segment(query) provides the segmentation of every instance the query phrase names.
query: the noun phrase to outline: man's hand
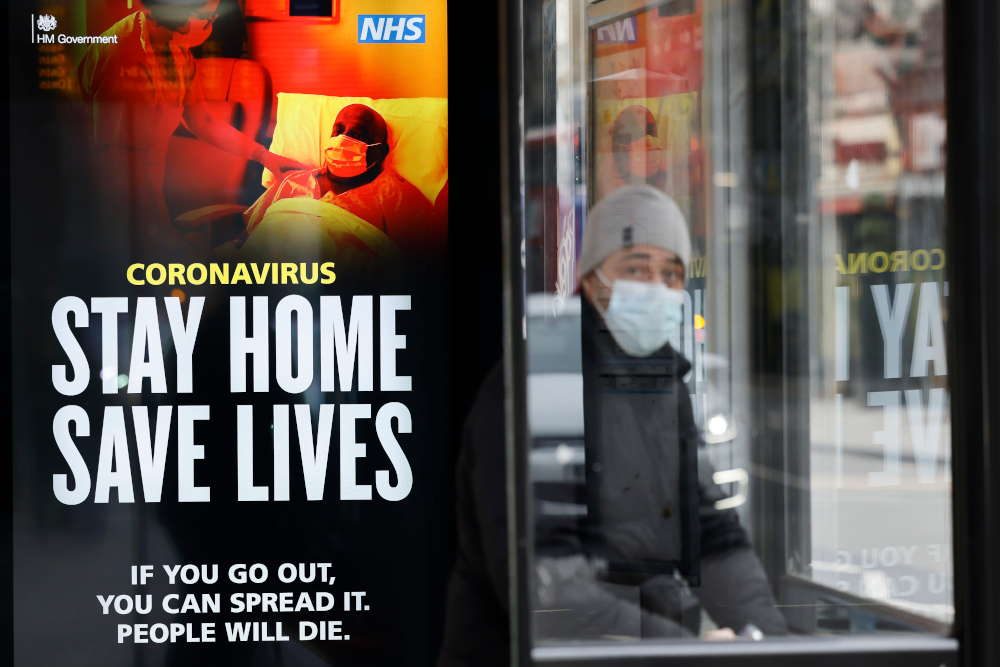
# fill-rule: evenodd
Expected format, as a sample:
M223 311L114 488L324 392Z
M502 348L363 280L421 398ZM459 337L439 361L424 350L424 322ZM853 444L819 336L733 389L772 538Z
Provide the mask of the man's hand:
M727 627L709 631L703 634L701 638L706 641L732 641L736 639L736 633L730 628Z
M308 169L308 167L292 159L283 156L277 155L269 151L265 150L259 161L276 177L280 177L283 172L293 170L303 170Z

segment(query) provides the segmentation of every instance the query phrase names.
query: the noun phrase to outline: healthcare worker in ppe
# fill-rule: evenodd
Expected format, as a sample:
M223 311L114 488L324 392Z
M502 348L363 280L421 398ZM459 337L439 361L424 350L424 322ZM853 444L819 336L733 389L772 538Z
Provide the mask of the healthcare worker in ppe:
M621 187L597 204L588 215L579 263L586 485L586 513L536 513L534 536L534 641L595 640L610 637L734 639L738 635L754 639L787 634L786 620L777 609L769 583L735 510L715 507L727 496L717 484L694 418L690 396L683 380L692 367L669 343L683 319L685 271L692 253L687 224L674 201L649 185ZM509 649L505 464L503 368L498 366L486 379L465 425L456 478L458 552L449 588L446 630L440 665L505 665ZM703 612L715 623L715 630L702 625Z
M131 13L102 34L117 39L112 43L90 45L78 69L80 91L92 123L99 174L112 219L134 220L140 250L165 250L179 245L162 192L168 140L182 122L199 138L224 151L258 161L274 173L303 168L301 164L272 153L224 121L214 117L204 99L196 61L190 50L208 40L217 14L219 0L145 0L144 9Z

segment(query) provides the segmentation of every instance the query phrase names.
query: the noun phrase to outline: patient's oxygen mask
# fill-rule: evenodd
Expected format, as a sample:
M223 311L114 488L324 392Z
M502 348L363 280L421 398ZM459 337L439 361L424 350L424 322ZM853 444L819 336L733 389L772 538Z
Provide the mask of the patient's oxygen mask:
M367 149L372 146L376 146L381 144L367 144L361 141L342 134L332 137L331 141L333 145L325 149L324 153L325 159L325 166L331 175L344 178L355 177L365 173L370 167L367 162Z
M659 138L651 135L647 135L622 147L628 151L628 169L630 173L641 178L647 178L659 172L662 166L663 158L663 145Z

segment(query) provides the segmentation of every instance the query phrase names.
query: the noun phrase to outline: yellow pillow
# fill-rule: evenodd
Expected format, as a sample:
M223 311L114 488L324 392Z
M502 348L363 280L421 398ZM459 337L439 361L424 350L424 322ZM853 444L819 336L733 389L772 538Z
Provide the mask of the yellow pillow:
M382 115L388 127L390 152L385 164L393 169L423 193L433 205L448 179L448 107L446 98L419 98L375 99L360 97L336 97L291 93L278 93L277 123L270 151L294 159L313 168L321 167L325 148L329 146L329 137L337 115L342 108L350 104L359 103L370 107ZM268 188L274 181L274 176L265 168L261 184Z

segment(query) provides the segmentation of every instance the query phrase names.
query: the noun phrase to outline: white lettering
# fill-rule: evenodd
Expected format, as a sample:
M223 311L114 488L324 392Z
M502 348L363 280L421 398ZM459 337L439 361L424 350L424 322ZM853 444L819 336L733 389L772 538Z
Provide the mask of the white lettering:
M947 412L947 396L945 388L930 388L925 422L922 394L919 389L906 390L905 395L911 435L915 458L918 483L931 483L935 482L943 426Z
M411 376L396 376L396 350L404 349L406 345L406 336L395 334L395 318L397 310L409 310L411 306L411 296L383 296L380 300L380 388L384 391L411 391Z
M53 308L52 319L53 330L73 369L73 381L68 380L66 365L52 365L52 380L54 388L62 395L73 396L83 393L89 382L90 369L88 361L79 342L73 333L69 323L69 313L74 314L74 326L80 328L89 326L89 315L85 304L81 298L68 296L58 300Z
M118 502L123 503L134 503L134 496L123 406L105 406L94 501L96 503L109 503L110 487L116 487L118 491Z
M378 410L376 421L376 430L379 440L395 471L397 479L396 487L391 485L389 471L383 470L376 471L376 488L381 497L390 501L398 501L407 497L412 487L412 472L406 457L392 431L392 418L397 420L399 433L408 434L412 431L411 415L403 403L388 403Z
M137 301L130 366L129 368L128 393L142 393L143 378L149 377L151 381L151 392L156 393L166 393L167 389L156 305L154 297L139 297ZM148 349L149 362L145 361Z
M314 446L311 414L309 405L301 404L295 406L295 415L307 500L323 500L334 413L334 405L324 404L320 406L317 436ZM343 452L344 419L349 420L350 409L357 406L343 405L341 415L341 448ZM370 406L366 406L369 410L370 417Z
M340 500L370 500L372 496L371 485L357 485L356 480L356 460L366 455L366 444L356 442L356 419L369 419L371 415L371 404L345 404L341 406L340 427Z
M322 296L320 305L321 391L330 392L335 391L335 359L339 369L340 391L352 391L356 355L358 366L358 390L363 391L373 391L373 330L373 301L371 296L355 296L352 301L349 327L345 332L345 326L341 298L337 296Z
M91 481L89 470L69 431L70 422L75 424L75 436L87 438L90 434L89 416L81 406L69 405L63 407L56 413L53 423L53 434L58 448L69 466L74 482L74 488L71 492L68 487L68 476L64 473L53 474L53 489L56 499L67 505L77 505L84 501L90 493Z
M910 375L914 377L927 377L927 363L934 362L934 375L947 375L947 362L940 300L937 282L926 282L921 285Z
M303 393L312 383L313 377L313 312L311 304L305 297L298 295L289 295L280 300L275 312L276 328L276 378L279 385L284 391L293 394ZM291 321L292 313L296 314L297 326L296 347L297 366L298 376L292 374L292 336Z
M369 17L364 19L360 41L365 41L370 34L374 42L382 40L382 33L385 22L385 17L378 19L377 29L373 18Z
M253 486L253 406L240 404L237 408L237 481L238 501L242 502L251 501L267 501L269 497L268 486Z
M201 406L179 406L178 411L178 498L179 502L210 502L210 487L198 487L194 486L194 461L204 459L204 446L194 444L194 421L209 420L210 408L206 405Z
M161 498L172 412L172 406L158 406L157 413L155 439L151 438L148 411L147 406L133 406L132 411L140 470L145 502L159 502Z
M187 325L185 325L179 297L168 297L164 299L173 342L177 357L177 393L192 393L193 380L192 359L194 346L199 328L205 300L204 296L192 296L189 301Z
M253 392L267 392L269 388L268 370L269 358L269 341L267 296L254 296L253 301L253 335L246 337L246 308L245 297L230 297L230 336L231 392L242 393L246 391L246 357L249 353L253 358Z
M901 455L899 443L900 417L900 391L885 391L883 392L867 392L867 403L869 407L880 407L884 408L883 417L883 430L873 432L873 443L883 445L884 449L883 471L868 473L868 484L875 487L896 485L900 484L900 475Z
M901 338L908 314L912 293L912 283L901 283L896 286L896 295L890 310L888 285L872 285L871 288L884 343L884 378L901 378L902 353Z

